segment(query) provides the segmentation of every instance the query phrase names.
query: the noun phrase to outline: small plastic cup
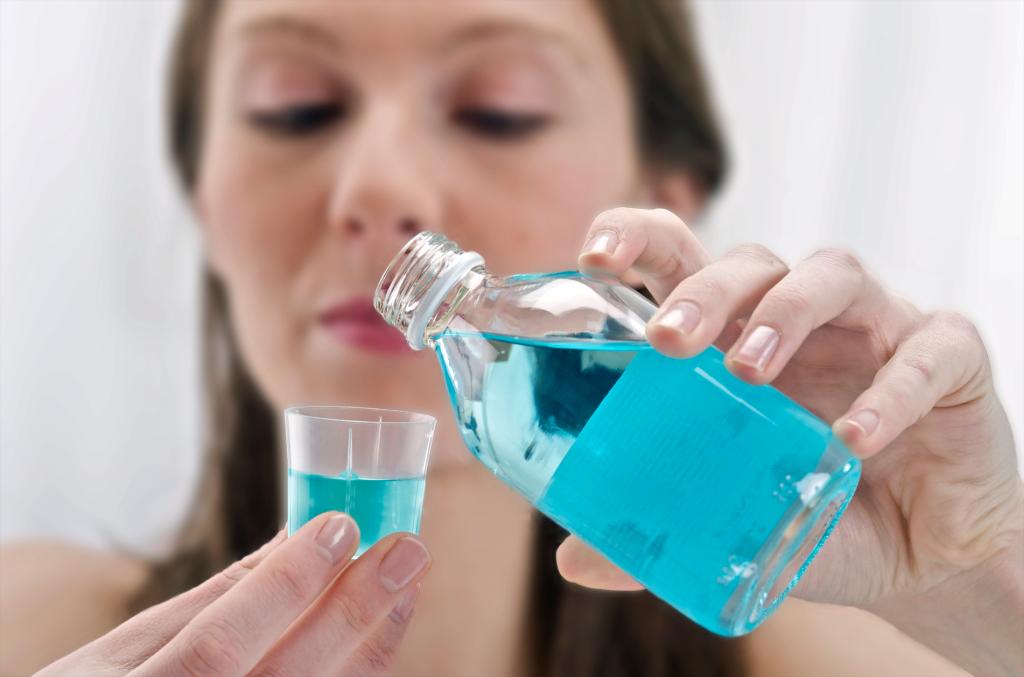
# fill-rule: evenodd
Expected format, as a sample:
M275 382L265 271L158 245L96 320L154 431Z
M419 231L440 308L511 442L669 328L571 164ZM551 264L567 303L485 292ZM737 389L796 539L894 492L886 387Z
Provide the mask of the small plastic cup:
M428 458L436 420L428 415L397 410L336 406L289 407L285 412L288 465L288 530L290 535L315 516L328 511L341 511L350 515L359 526L361 537L357 557L381 538L396 531L419 533Z

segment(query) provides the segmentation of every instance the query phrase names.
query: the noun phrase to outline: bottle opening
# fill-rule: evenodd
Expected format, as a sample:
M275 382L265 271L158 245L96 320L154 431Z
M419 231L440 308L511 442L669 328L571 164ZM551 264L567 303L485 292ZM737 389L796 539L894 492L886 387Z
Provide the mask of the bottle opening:
M452 288L472 269L483 264L483 258L475 252L465 252L441 234L422 232L413 237L392 260L379 281L374 296L374 308L387 322L401 331L412 348L419 350L426 346L425 335L428 324L438 308Z

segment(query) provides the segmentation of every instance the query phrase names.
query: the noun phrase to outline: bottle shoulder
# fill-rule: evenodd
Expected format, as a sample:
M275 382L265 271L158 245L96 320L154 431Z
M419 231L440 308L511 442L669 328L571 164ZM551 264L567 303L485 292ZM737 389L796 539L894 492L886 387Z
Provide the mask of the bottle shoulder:
M463 302L447 328L449 335L483 334L524 342L595 343L624 344L623 349L637 349L646 342L643 330L657 308L647 298L614 278L589 275L578 271L561 271L553 273L515 275L504 278L492 278L477 287Z

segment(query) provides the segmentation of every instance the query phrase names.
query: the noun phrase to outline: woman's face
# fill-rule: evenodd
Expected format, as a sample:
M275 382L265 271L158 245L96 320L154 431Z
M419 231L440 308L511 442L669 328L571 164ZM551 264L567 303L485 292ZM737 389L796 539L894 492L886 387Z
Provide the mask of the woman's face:
M370 306L376 282L394 253L418 230L438 231L484 256L491 271L500 275L571 268L590 220L599 210L634 199L640 175L627 80L599 15L587 2L478 1L423 2L228 0L219 17L207 93L203 147L196 195L211 265L227 286L234 324L246 362L274 406L322 403L396 407L427 411L448 420L447 397L432 353L408 351L396 330L382 326Z

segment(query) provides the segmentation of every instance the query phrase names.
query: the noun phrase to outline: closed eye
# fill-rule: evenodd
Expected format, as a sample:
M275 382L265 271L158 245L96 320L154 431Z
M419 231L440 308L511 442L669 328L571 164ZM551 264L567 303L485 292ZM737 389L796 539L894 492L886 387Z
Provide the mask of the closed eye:
M340 120L345 114L344 106L336 102L321 102L288 106L280 109L272 110L256 110L248 113L249 122L255 127L270 134L289 137L297 137L311 135L324 129Z
M476 107L458 109L453 116L454 121L464 128L478 135L501 141L511 141L525 138L540 130L550 122L550 118L547 114L531 113L516 113L490 108Z

